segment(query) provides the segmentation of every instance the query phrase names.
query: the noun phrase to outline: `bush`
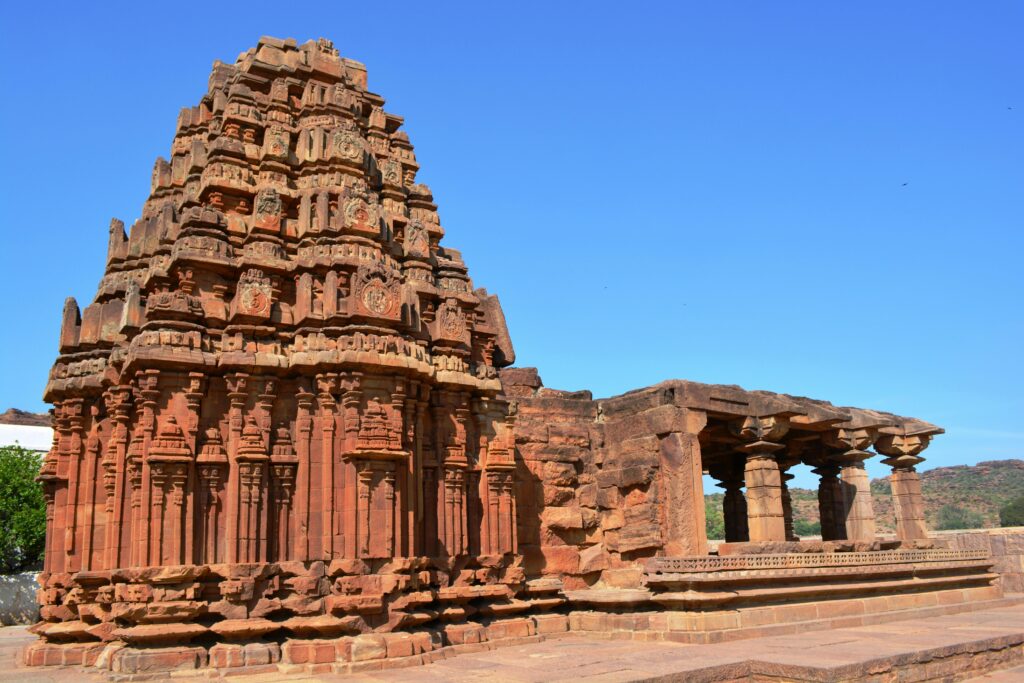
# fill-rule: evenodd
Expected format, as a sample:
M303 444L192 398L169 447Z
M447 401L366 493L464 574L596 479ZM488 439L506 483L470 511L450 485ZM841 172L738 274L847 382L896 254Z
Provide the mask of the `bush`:
M1000 526L1005 527L1024 526L1024 495L1012 500L999 511Z
M43 456L18 446L0 447L0 573L13 573L41 567L45 545L46 510L41 485L34 480L40 469Z
M799 518L793 520L793 531L796 536L819 536L821 533L821 526L820 521L812 521L805 519Z
M981 528L983 525L983 519L981 514L975 511L965 510L954 505L947 504L940 508L937 515L936 529L941 530L952 530Z

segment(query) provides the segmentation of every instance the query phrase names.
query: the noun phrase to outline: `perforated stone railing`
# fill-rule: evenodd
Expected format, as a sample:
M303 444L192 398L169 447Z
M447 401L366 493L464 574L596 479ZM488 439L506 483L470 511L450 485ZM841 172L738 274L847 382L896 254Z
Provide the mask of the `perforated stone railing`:
M989 559L989 552L982 550L898 550L892 551L836 553L818 553L763 555L707 556L650 558L645 565L647 575L669 573L691 573L777 569L844 567L851 566L948 562L979 561Z

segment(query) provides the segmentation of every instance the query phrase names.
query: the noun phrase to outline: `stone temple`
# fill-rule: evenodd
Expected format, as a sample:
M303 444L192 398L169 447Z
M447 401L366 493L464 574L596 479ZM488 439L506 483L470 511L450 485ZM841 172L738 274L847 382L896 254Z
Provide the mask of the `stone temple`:
M445 245L431 191L417 180L418 163L401 117L385 112L360 63L340 57L330 42L263 39L231 65L215 63L206 96L180 113L169 160L157 159L142 217L130 228L111 222L106 267L95 298L83 311L69 298L45 398L54 405L55 440L40 474L48 505L45 570L41 576L39 639L26 653L30 665L85 664L127 679L169 670L276 666L281 671L345 671L428 660L460 649L574 631L617 631L625 637L698 643L746 637L768 626L814 624L835 616L966 608L1002 597L987 552L955 549L928 537L916 466L938 427L914 418L730 386L671 381L608 399L544 388L535 369L509 367L516 359L498 297L473 286L459 252ZM822 539L800 541L793 533L787 469L808 464L817 472ZM865 459L879 455L892 467L897 536L877 538ZM702 475L708 474L724 489L725 542L708 551Z

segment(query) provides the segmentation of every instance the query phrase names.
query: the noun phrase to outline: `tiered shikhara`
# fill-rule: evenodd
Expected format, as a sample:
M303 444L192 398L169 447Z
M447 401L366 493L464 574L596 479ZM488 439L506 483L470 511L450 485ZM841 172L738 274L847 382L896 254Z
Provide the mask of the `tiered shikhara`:
M324 617L308 631L334 633L416 618L406 604L376 610L363 604L449 583L453 571L465 585L515 583L516 509L512 484L512 419L496 371L514 358L498 299L473 288L459 253L440 245L443 234L429 188L415 182L418 166L401 118L384 112L383 99L367 90L364 66L340 57L330 42L262 41L231 66L217 62L200 105L181 111L169 161L158 159L144 212L127 237L119 220L111 223L107 266L95 300L81 315L73 298L66 303L58 357L45 393L55 408L55 441L41 472L49 509L42 615L71 635L116 636L129 642L168 639L203 615L236 618L272 612ZM189 585L168 591L143 570L122 568L179 566ZM410 561L389 594L375 569L394 558L436 558ZM325 567L307 568L312 561L335 562L347 577L343 591L321 591ZM288 596L252 610L261 594L273 591L294 582ZM78 595L68 595L70 573L75 573ZM81 587L94 572L98 589ZM166 614L144 607L164 603ZM163 600L144 602L163 589Z

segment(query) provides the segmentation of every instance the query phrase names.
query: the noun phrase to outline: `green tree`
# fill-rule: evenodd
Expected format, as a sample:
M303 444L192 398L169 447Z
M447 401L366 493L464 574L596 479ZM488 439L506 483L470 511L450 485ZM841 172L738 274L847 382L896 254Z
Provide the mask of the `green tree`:
M723 508L722 507L722 500L720 496L707 496L705 499L706 523L706 531L708 540L724 540L725 536Z
M42 561L45 543L46 510L41 485L34 480L41 466L41 455L17 446L0 447L0 573L11 573L39 567Z
M794 534L801 537L804 536L817 536L821 534L821 526L819 521L813 521L801 518L798 518L793 520L793 528Z
M983 519L980 513L971 510L967 510L954 505L948 504L940 508L937 514L936 529L942 530L975 529L983 526Z
M1005 527L1024 526L1024 495L1011 500L1008 504L1001 508L999 512L1000 526Z

